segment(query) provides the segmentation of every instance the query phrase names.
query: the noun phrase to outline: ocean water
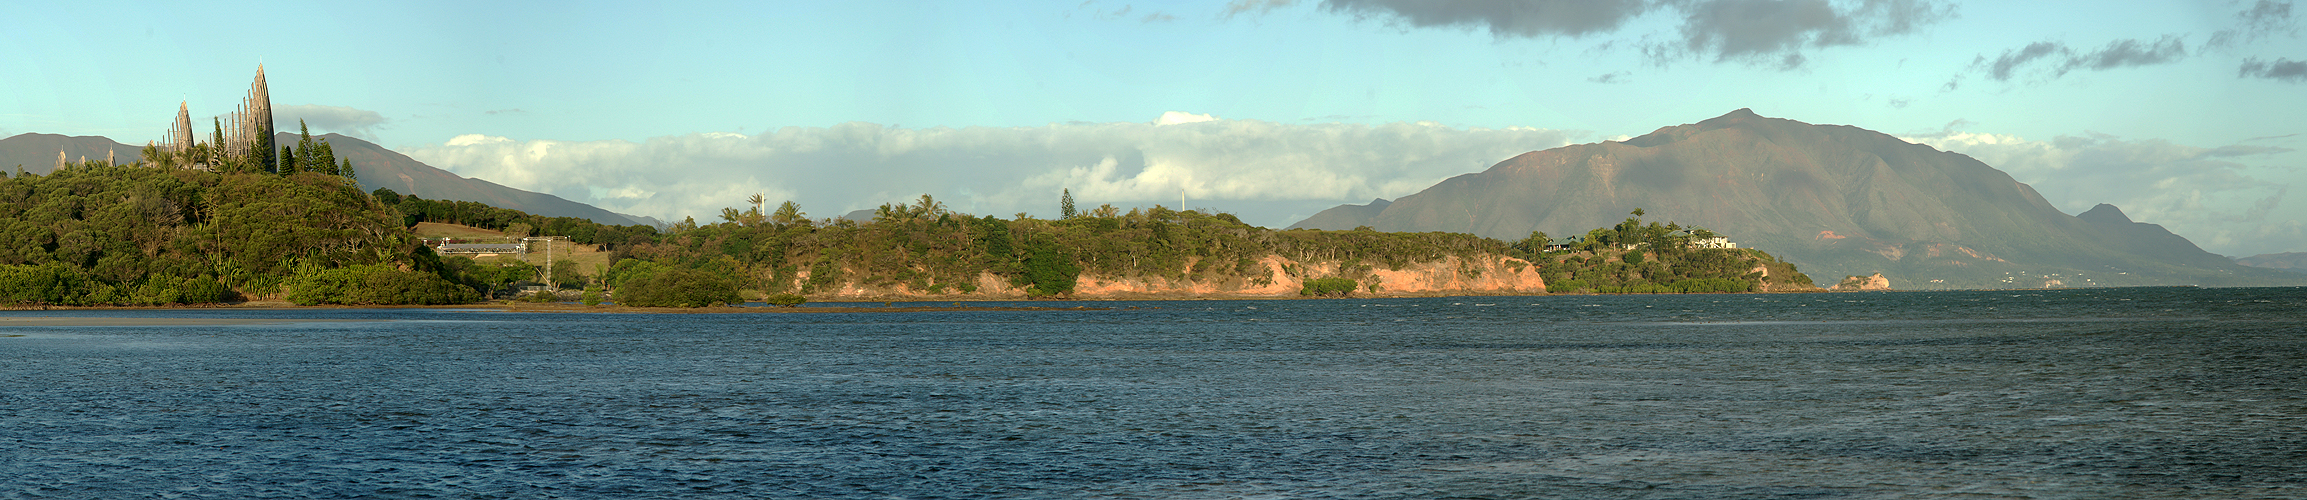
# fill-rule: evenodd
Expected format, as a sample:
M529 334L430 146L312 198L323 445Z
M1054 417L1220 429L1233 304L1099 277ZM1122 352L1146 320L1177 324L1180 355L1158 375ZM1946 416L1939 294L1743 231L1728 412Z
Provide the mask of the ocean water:
M629 315L385 309L7 312L0 315L370 320L233 326L0 328L0 498L2298 498L2307 497L2307 289L2140 288L2040 291L1065 303L1113 308L1095 311Z

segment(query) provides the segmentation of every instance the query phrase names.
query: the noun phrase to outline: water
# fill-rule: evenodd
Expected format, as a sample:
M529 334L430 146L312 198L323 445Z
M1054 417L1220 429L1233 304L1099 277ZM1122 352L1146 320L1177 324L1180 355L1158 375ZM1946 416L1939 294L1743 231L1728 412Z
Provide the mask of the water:
M1071 498L2036 498L2307 497L2307 289L2183 289L1090 303L1107 311L832 314L590 315L413 310L11 312L0 317L47 316L351 319L383 321L187 327L0 327L0 498Z

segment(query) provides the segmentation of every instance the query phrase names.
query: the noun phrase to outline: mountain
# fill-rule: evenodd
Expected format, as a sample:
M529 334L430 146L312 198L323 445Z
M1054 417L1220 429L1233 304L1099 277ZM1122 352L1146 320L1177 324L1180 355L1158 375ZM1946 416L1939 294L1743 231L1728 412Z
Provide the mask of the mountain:
M107 151L114 152L114 162L131 163L141 158L141 146L129 146L98 136L68 136L49 134L25 133L0 140L0 170L4 170L8 175L14 175L19 167L25 172L45 175L54 169L59 150L65 153L70 161L95 160L100 161L104 159Z
M336 157L351 159L364 190L387 188L402 194L413 194L424 198L481 202L501 208L509 208L544 216L585 218L598 223L616 225L661 225L657 219L616 213L552 195L511 188L480 179L463 177L422 163L399 153L357 138L331 133L315 136L316 140L326 139ZM281 133L275 140L282 145L294 144L300 138L294 133Z
M615 225L662 225L654 218L620 214L550 195L511 188L480 179L463 177L422 163L364 140L331 133L315 137L327 140L336 156L352 160L363 190L372 191L380 187L429 199L473 201L545 216L585 218L599 223ZM29 173L45 174L53 170L57 151L64 151L72 161L79 161L84 154L88 160L100 160L108 148L115 152L115 162L130 163L141 158L141 146L130 146L97 136L66 137L60 135L27 133L0 140L0 166L13 175L16 164ZM300 138L294 133L280 133L275 140L281 145L292 145Z
M1896 288L1975 288L2166 284L2263 285L2300 283L2297 277L2236 265L2154 225L2133 222L2109 205L2085 218L2061 213L2030 187L1975 159L1852 126L1816 125L1764 116L1743 109L1699 123L1667 127L1626 141L1576 145L1522 154L1480 172L1453 177L1360 219L1346 205L1323 213L1338 216L1298 225L1328 230L1368 225L1382 231L1451 231L1516 241L1541 230L1558 240L1617 223L1637 208L1646 209L1647 219L1699 226L1727 235L1740 245L1772 252L1824 281L1883 273Z
M1367 225L1392 203L1379 197L1366 205L1342 205L1322 211L1307 219L1290 226L1285 229L1326 229L1347 230Z
M2239 264L2255 267L2281 270L2296 273L2307 273L2307 252L2288 252L2286 253L2264 254L2234 259Z

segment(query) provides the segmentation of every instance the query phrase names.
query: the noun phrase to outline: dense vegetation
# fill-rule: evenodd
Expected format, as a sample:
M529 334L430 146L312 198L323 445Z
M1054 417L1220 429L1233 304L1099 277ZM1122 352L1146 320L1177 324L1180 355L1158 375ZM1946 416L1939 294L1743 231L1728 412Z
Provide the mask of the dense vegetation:
M539 268L517 260L486 262L434 255L406 229L419 221L449 222L527 234L562 235L612 251L616 259L607 269L555 269L560 288L587 288L592 303L606 298L625 305L698 307L743 302L747 289L784 306L849 287L963 295L993 282L1038 297L1070 297L1081 274L1240 286L1271 286L1278 275L1301 280L1307 296L1347 295L1371 281L1372 272L1445 259L1509 256L1535 262L1554 290L1614 293L1757 291L1764 266L1773 278L1806 279L1760 251L1698 248L1691 241L1708 233L1633 219L1557 246L1542 233L1514 244L1465 234L1274 230L1246 225L1232 215L1155 208L1124 211L1107 205L1055 220L959 215L925 194L917 203L883 205L870 222L811 219L790 201L767 213L757 196L748 210L724 209L720 223L659 228L603 225L577 218L543 217L471 202L427 200L383 190L363 194L346 178L323 169L325 146L291 147L281 157L321 156L285 174L82 164L46 176L24 175L0 182L0 300L21 305L159 305L229 301L242 296L279 297L300 304L444 304L476 301L539 278ZM1277 263L1270 255L1304 263L1328 263L1318 275L1305 266Z
M267 173L218 173L185 169L161 169L90 162L61 169L46 176L25 174L0 182L0 277L9 303L66 305L206 303L233 299L231 290L258 295L275 294L301 270L384 264L408 269L430 257L384 208L341 176L310 172L282 175Z
M974 217L952 212L925 195L915 204L881 206L870 223L810 220L789 202L774 214L761 216L759 205L749 211L725 210L724 222L671 233L654 243L628 249L632 258L672 267L711 269L748 280L738 286L768 293L820 294L845 285L904 289L933 294L977 292L982 273L1038 297L1067 296L1081 273L1200 282L1235 280L1253 284L1269 284L1276 273L1307 278L1299 268L1278 269L1259 260L1273 254L1301 261L1345 262L1343 276L1349 279L1381 265L1391 270L1448 256L1502 255L1511 251L1505 243L1464 234L1357 231L1277 231L1245 224L1232 215L1170 210L1161 206L1126 213L1108 205L1064 219Z
M386 188L380 188L371 193L379 202L396 210L398 222L407 227L422 222L457 224L510 233L515 237L541 235L565 236L574 243L600 245L611 250L654 241L659 235L657 228L643 225L611 226L576 217L546 217L471 201L429 200L412 195L403 195Z
M1795 271L1794 266L1755 249L1707 248L1697 243L1715 237L1709 230L1652 222L1645 225L1640 218L1644 211L1639 209L1615 227L1597 228L1557 246L1542 231L1515 245L1524 252L1533 252L1551 292L1590 291L1600 293L1705 293L1762 291L1767 273L1771 284L1795 288L1814 287L1808 277Z

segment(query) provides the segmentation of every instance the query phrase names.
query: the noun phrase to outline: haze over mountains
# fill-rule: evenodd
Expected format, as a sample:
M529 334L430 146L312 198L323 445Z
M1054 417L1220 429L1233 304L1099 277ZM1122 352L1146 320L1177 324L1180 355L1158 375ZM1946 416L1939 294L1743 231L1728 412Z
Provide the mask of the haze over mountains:
M2299 276L2237 265L2153 224L2135 223L2108 204L2077 217L2056 210L2030 187L1975 159L1856 127L1820 125L1760 116L1743 109L1694 124L1667 127L1626 141L1576 145L1522 154L1482 172L1457 176L1397 201L1335 207L1292 227L1341 230L1366 225L1382 231L1451 231L1514 240L1542 230L1558 240L1621 221L1636 207L1647 210L1647 219L1699 226L1727 235L1743 246L1771 251L1826 283L1847 275L1886 274L1898 289L2192 284L2209 286L2297 284Z
M364 191L384 188L429 199L472 201L552 217L577 217L612 225L659 225L655 218L619 214L552 195L511 188L480 179L463 177L422 163L401 154L363 140L333 133L314 136L328 141L336 157L351 160ZM27 133L0 140L0 164L12 172L18 164L28 173L45 174L52 171L58 150L64 151L71 161L80 161L84 154L88 160L101 160L107 148L115 152L115 162L128 163L141 159L141 146L131 146L98 136L65 137L60 135ZM276 138L279 144L294 144L299 138L297 134L282 132Z

